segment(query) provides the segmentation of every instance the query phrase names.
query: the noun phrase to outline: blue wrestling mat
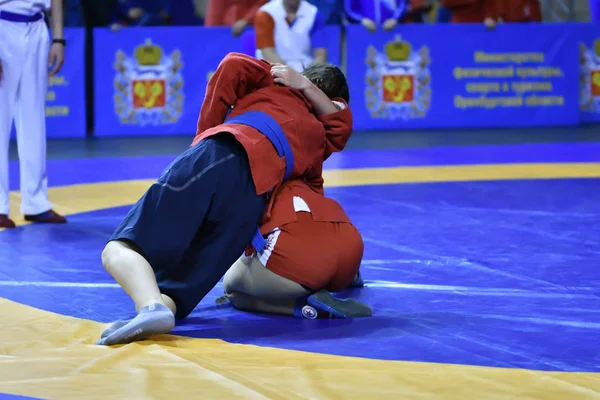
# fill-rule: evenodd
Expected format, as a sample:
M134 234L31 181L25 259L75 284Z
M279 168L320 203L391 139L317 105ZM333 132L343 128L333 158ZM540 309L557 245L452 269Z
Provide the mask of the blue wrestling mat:
M297 351L391 362L396 361L562 372L600 373L600 269L600 145L592 144L503 146L419 149L351 150L328 162L327 194L341 203L363 235L366 248L361 269L367 286L339 294L344 297L352 296L373 306L374 317L354 320L306 320L236 311L227 305L214 304L223 291L220 283L173 333L190 339L220 339L229 343ZM160 156L112 159L51 160L49 170L57 187L54 193L58 205L69 211L69 196L81 203L64 226L27 225L0 232L0 297L52 313L106 323L134 314L130 300L100 265L100 253L106 241L138 196L173 157ZM359 171L381 171L371 182L360 181ZM597 374L591 374L589 390L598 390ZM114 182L123 170L123 182Z

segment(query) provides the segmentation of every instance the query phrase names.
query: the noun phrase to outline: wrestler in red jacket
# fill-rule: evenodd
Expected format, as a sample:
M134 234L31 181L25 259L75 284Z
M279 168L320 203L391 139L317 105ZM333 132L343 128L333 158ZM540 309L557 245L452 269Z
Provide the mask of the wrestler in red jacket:
M301 179L285 182L276 194L270 218L263 223L260 230L267 238L267 246L265 250L242 256L227 272L224 277L225 296L234 307L242 310L289 315L307 319L326 318L351 318L372 316L370 306L351 299L347 300L336 299L328 293L346 289L358 276L364 248L361 236L339 204L335 201L313 191Z
M214 286L244 250L249 241L258 252L265 248L266 242L257 228L262 215L269 216L268 194L279 186L284 180L305 177L317 191L322 189L322 163L327 154L343 149L352 131L352 116L347 104L349 98L346 80L342 72L333 65L315 65L308 68L301 75L286 66L276 65L232 52L221 63L209 83L198 123L198 132L191 147L171 164L132 209L110 239L102 254L103 265L134 301L138 315L130 321L118 322L105 332L98 344L108 345L126 343L169 331L174 327L175 319L185 318Z

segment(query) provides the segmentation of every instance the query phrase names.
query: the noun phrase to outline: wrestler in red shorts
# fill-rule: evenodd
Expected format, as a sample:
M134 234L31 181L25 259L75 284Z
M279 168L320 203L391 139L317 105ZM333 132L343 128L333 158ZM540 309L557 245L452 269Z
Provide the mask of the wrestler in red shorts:
M275 199L269 218L261 222L260 230L267 240L267 247L259 252L246 252L226 273L224 279L225 298L236 308L242 310L288 315L309 319L324 318L351 318L372 316L372 312L369 306L352 299L343 300L333 297L328 293L340 291L350 286L360 286L361 279L359 271L364 248L361 236L339 204L333 200L315 192L301 180L287 181L274 195Z

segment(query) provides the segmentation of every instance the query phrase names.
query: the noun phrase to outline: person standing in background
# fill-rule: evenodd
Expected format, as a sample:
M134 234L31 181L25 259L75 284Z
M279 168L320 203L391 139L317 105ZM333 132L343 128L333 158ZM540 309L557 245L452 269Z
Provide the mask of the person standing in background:
M47 194L46 151L46 130L45 107L48 77L57 74L63 65L66 42L63 35L63 7L62 0L0 0L0 177L0 228L12 228L16 225L9 217L9 143L12 124L14 119L17 136L18 151L20 163L21 212L28 222L65 223L66 219L52 210ZM51 43L43 12L50 10L53 38Z
M435 14L434 21L437 23L450 23L451 21L451 10L448 8L443 6L442 4L442 0L436 0L434 4Z
M111 28L114 31L118 31L121 27L130 26L159 26L171 24L171 17L170 12L172 4L172 0L118 0L113 17Z
M343 4L343 0L308 0L312 5L316 6L320 14L323 18L325 22L325 25L342 25Z
M504 22L514 23L542 22L542 14L541 5L539 0L501 0L499 13Z
M230 26L232 29L232 34L236 37L240 36L245 29L253 24L255 15L260 7L267 3L269 0L209 0L205 22L205 26L209 27L214 26Z
M327 58L326 40L324 26L324 21L317 8L305 0L273 0L260 8L255 17L256 45L256 57L264 59L272 63L288 65L300 73L313 62L322 63L326 62Z
M405 8L405 11L401 17L401 23L425 23L426 18L428 14L432 11L433 5L429 2L425 0L409 0Z
M362 24L365 28L371 32L375 32L378 27L383 27L384 30L389 31L396 27L407 8L407 0L345 0L344 5L346 15L350 22Z
M493 29L500 20L500 11L502 7L501 2L502 0L442 0L442 6L449 9L451 13L451 23L484 23L487 28Z

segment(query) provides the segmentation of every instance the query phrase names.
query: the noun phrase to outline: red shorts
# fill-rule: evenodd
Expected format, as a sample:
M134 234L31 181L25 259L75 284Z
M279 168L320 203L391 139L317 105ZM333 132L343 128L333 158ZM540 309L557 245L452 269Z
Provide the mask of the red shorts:
M298 221L288 224L276 229L267 236L267 248L258 254L259 260L269 270L281 276L314 290L326 289L331 292L335 292L345 289L353 279L359 270L363 254L364 246L361 236L357 229L350 223L322 222L313 221L312 214L305 212L297 212Z

